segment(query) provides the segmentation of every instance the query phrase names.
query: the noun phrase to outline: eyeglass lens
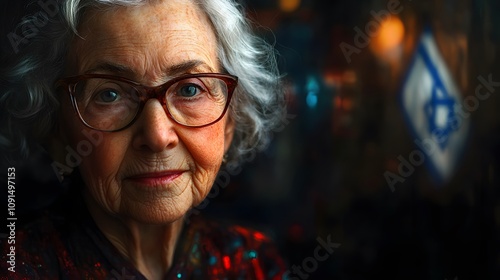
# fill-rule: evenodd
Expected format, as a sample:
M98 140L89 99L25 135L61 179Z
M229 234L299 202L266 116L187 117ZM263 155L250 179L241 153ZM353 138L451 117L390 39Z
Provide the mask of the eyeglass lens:
M80 114L84 122L96 129L109 131L118 130L130 124L135 118L140 109L142 99L147 100L144 89L124 81L93 77L81 81L77 83L74 96ZM165 104L172 118L179 124L190 126L202 126L215 121L223 114L228 98L228 87L224 80L214 77L187 77L172 84L167 88L160 101Z

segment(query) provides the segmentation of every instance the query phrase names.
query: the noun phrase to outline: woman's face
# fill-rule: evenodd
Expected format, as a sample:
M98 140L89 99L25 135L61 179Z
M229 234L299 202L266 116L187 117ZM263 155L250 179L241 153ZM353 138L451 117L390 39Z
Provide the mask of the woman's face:
M188 128L180 126L167 117L165 110L157 99L150 99L133 125L119 132L105 132L93 131L83 125L71 106L67 94L62 94L61 137L77 152L79 143L88 140L88 135L94 135L97 144L92 146L92 153L83 157L79 169L93 202L88 205L96 205L111 215L147 223L163 223L173 221L181 217L194 205L200 203L207 194L217 174L224 153L231 141L233 129L227 115L220 121L205 128ZM136 7L122 7L106 10L87 12L79 28L80 37L75 37L68 56L67 76L88 73L110 74L127 78L148 86L163 84L174 76L182 74L220 71L216 50L216 38L207 17L190 1L152 1L148 4Z

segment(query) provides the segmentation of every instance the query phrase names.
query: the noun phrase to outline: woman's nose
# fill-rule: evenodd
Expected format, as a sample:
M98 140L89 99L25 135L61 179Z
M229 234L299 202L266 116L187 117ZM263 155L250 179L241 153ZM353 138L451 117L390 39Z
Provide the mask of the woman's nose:
M137 122L132 125L136 128L133 145L137 149L148 149L154 152L160 152L166 149L176 146L179 140L178 136L175 130L175 122L169 118L164 108L157 99L151 99L146 102Z

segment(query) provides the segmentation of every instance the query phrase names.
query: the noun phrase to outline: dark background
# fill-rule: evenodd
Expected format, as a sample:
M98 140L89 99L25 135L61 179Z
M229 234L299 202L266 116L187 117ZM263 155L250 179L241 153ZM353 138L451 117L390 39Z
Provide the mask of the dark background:
M495 92L470 115L471 127L462 157L452 178L442 184L435 180L425 165L418 166L412 174L391 191L384 177L386 171L397 173L399 155L406 157L417 148L398 100L399 92L422 30L426 27L433 29L441 53L460 90L462 98L473 96L479 74L485 77L491 74L494 81L500 81L500 3L493 0L475 0L399 1L404 10L396 16L404 26L404 33L396 48L387 50L377 48L374 42L352 56L349 64L339 46L342 42L354 45L355 27L363 29L373 18L370 12L387 9L387 0L321 1L248 0L241 3L256 25L256 32L275 45L287 90L289 119L283 130L275 132L270 146L250 161L245 161L241 172L230 177L228 185L202 209L197 209L203 214L256 227L271 235L278 245L289 266L302 266L305 260L313 256L319 238L341 244L332 254L308 275L308 279L500 279L500 113L500 92ZM29 217L31 212L49 204L59 189L48 158L41 156L19 165L17 176L20 214ZM36 13L36 7L27 7L21 2L2 2L2 34L12 32L22 16ZM6 37L2 35L2 48L4 54L14 55Z

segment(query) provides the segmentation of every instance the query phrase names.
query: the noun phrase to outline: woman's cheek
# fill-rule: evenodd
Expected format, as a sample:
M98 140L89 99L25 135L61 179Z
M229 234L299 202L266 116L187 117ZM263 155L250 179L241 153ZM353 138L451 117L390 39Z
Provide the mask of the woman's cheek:
M80 172L87 188L94 199L103 207L109 211L114 212L118 211L121 198L121 191L119 179L119 173L124 157L125 151L119 148L122 148L118 141L105 137L111 135L103 133L103 138L100 144L95 146L92 152L87 156L83 158L80 167Z
M193 184L192 193L193 191L193 205L199 204L208 194L214 182L220 166L224 152L224 130L221 124L217 124L205 131L207 133L199 133L197 139L199 139L196 144L192 142L188 148L194 161L195 171L192 178ZM190 140L194 140L193 136Z
M121 201L121 193L120 189L112 177L104 178L94 176L86 172L81 175L84 176L85 188L87 189L91 196L101 208L111 214L116 214L119 212Z
M196 171L193 175L193 187L192 191L193 195L193 206L195 206L202 202L209 192L215 177L211 174L215 173L202 168L198 167Z

